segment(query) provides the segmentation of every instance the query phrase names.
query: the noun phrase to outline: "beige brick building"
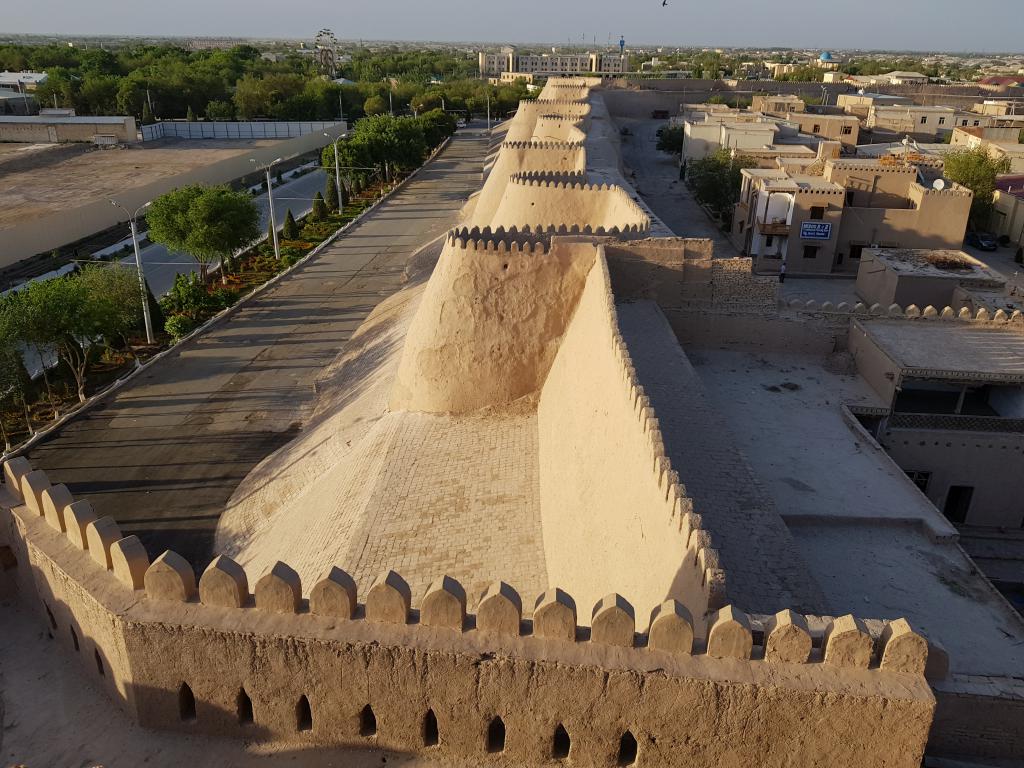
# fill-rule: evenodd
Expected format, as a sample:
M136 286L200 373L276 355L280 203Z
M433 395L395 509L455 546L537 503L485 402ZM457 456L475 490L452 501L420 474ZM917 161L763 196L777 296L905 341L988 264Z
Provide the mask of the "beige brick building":
M745 169L732 229L733 240L753 259L756 272L778 272L784 262L789 274L857 273L863 249L875 246L914 248L959 248L964 235L972 197L970 190L950 182L941 190L919 184L917 167L897 160L840 160L826 160L821 176L789 173L780 169Z

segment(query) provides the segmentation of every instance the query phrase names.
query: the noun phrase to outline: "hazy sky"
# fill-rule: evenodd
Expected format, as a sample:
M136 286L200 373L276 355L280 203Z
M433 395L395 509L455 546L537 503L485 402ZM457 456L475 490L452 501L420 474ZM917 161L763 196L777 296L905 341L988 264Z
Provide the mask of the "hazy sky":
M816 3L794 0L669 0L666 8L660 0L516 0L498 3L493 0L301 0L293 3L263 0L145 0L128 3L121 0L36 0L12 3L3 11L0 32L233 36L313 37L320 27L330 27L341 39L466 40L564 42L569 39L602 45L625 34L627 44L654 43L669 45L756 46L974 51L1024 51L1024 0L861 0L851 3Z

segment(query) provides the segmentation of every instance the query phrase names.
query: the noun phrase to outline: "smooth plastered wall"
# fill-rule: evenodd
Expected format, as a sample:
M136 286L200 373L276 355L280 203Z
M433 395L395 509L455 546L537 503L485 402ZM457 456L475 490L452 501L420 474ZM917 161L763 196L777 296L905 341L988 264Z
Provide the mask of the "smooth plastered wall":
M613 337L617 331L606 264L602 253L587 277L585 288L542 390L538 408L541 511L549 582L565 587L585 604L592 604L609 592L619 591L636 607L638 623L644 625L652 609L670 596L685 604L695 618L704 616L707 608L701 573L657 473L647 414L639 414L621 356L616 353Z

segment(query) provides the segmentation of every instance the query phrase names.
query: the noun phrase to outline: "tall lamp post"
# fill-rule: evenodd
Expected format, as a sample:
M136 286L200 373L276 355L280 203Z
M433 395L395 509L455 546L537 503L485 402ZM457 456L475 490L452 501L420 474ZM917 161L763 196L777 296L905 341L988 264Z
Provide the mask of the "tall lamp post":
M258 168L265 171L266 178L270 220L272 237L275 259L280 260L280 253L273 197L273 192L271 174L271 170L274 165L281 162L282 158L280 157L264 165L260 165L255 158L250 158L250 162L257 165Z
M114 200L110 200L111 204L124 212L128 217L133 244L142 303L147 343L152 345L154 341L148 296L142 265L137 232L137 218L140 212L152 203L147 202L131 213L125 207Z
M339 141L347 137L347 132L341 134L332 140L334 154L335 178L339 199L340 200L342 194L342 190L340 174L340 166L338 146ZM328 133L324 132L323 135L331 140L332 137Z

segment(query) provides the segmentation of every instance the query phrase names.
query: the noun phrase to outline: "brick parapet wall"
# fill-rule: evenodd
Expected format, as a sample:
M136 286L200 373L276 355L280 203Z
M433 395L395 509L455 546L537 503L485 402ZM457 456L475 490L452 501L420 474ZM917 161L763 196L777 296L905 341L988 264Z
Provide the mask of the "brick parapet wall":
M559 724L569 733L572 759L591 765L615 765L626 733L637 740L645 765L715 765L738 756L761 765L785 765L794 757L830 755L840 762L879 764L887 753L900 756L895 765L915 766L920 759L935 703L919 670L904 651L921 646L918 635L890 631L879 651L852 616L835 621L821 653L807 642L808 658L780 663L770 657L780 649L803 648L800 618L755 646L747 617L728 608L715 617L707 642L678 645L688 636L677 614L664 614L648 634L633 634L627 603L606 599L588 628L577 627L570 597L551 591L538 600L532 621L504 622L517 603L506 587L489 592L474 616L466 616L459 586L439 579L415 612L409 609L407 588L394 572L382 577L348 616L338 602L325 611L322 591L289 603L296 587L280 564L240 594L240 607L226 605L224 584L238 584L239 573L220 559L203 575L197 593L178 601L167 596L167 555L150 566L133 560L131 542L100 521L90 523L92 549L78 550L71 538L35 510L32 499L49 490L40 473L21 472L16 464L7 476L27 476L30 504L24 505L7 488L2 529L16 559L22 598L40 607L51 632L141 725L229 736L360 747L373 746L417 754L485 760L496 717L502 720L501 758L540 763L549 759ZM773 720L754 738L722 743L720 731L747 728L768 703ZM885 746L864 734L865 723L888 734ZM81 505L63 518L74 527L83 520ZM439 738L435 747L426 726L429 711ZM347 594L343 577L333 573L330 584ZM869 650L867 659L849 653L853 647ZM794 753L793 734L799 732L801 747Z

